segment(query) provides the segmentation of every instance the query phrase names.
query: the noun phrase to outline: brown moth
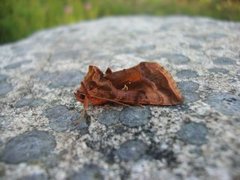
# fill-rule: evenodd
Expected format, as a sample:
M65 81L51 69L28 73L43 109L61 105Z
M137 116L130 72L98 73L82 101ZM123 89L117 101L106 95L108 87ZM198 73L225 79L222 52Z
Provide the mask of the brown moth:
M183 103L183 97L177 87L176 83L173 79L169 72L165 69L159 64L154 62L141 62L141 63L133 67L114 72L109 68L106 70L105 75L97 66L90 66L87 74L82 82L80 87L75 93L77 100L84 104L84 108L87 109L89 104L96 105L100 105L112 102L120 104L129 105L175 105Z

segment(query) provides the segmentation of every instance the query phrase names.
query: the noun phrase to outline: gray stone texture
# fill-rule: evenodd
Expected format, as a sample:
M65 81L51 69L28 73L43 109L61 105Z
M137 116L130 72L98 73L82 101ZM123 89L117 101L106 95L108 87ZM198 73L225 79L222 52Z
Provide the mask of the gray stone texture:
M6 143L6 145L1 155L1 160L7 163L14 164L18 163L23 162L40 159L43 156L45 156L51 153L54 149L56 145L56 142L54 136L53 136L47 132L43 131L37 131L33 131L27 132L23 134L16 136Z
M181 79L189 79L194 78L198 76L197 72L192 70L182 70L178 72L177 72L176 76L180 78Z
M143 157L147 149L147 145L141 141L139 140L129 140L120 145L119 149L116 150L115 154L120 160L125 161L135 161L141 158L142 155Z
M20 108L26 106L32 107L36 107L44 104L45 102L44 100L39 98L40 99L28 98L21 98L20 100L16 102L15 106L16 108Z
M240 115L240 110L239 112L240 106L240 97L229 93L219 92L217 93L213 93L208 96L206 100L207 103L216 110L221 113L226 114L224 115L234 116L234 115L239 117Z
M214 65L215 64L218 65L235 65L236 63L236 61L230 58L226 57L219 57L213 60Z
M91 165L87 165L80 170L79 172L75 172L72 176L69 177L69 180L104 180L104 176L103 176L101 171L103 170L101 169L96 165L90 164Z
M46 174L30 174L32 175L25 176L18 179L19 180L48 180L48 178Z
M4 96L5 95L9 92L12 91L13 88L11 84L7 82L8 76L3 74L0 74L0 96Z
M109 109L110 110L106 110L102 112L99 116L98 120L99 122L108 126L110 125L117 124L119 122L119 118L120 112L115 110Z
M23 61L16 62L8 65L4 67L4 68L8 70L11 69L15 69L20 67L25 64L28 64L32 61L30 60L21 60Z
M149 122L151 114L150 109L147 107L126 107L121 111L120 118L120 122L124 125L130 127L136 127L147 124Z
M80 120L80 113L75 111L70 111L66 106L60 105L58 105L51 108L46 109L44 114L49 120L49 127L54 130L58 132L65 131L70 129L74 129L74 122L76 122L79 118Z
M82 79L83 74L79 71L68 71L67 69L67 71L51 73L49 72L41 72L37 75L37 79L38 78L45 83L47 83L50 88L70 87L74 86L79 83Z
M185 142L187 143L199 145L205 144L207 140L206 137L207 133L207 129L205 125L206 124L200 123L191 122L191 123L184 124L178 132L177 134L179 138L180 139Z
M197 92L199 88L199 84L195 82L191 81L182 81L178 83L178 86L182 93L183 94L185 103L194 102L200 99L199 94L198 92Z
M40 31L27 38L17 42L0 46L0 179L56 179L60 180L69 179L154 179L227 179L239 179L240 175L239 151L240 93L240 23L221 21L206 18L177 16L167 17L133 16L127 17L109 17ZM173 106L133 106L129 107L113 104L101 106L92 106L85 112L82 105L74 98L74 92L79 85L90 65L95 65L104 71L109 67L114 71L133 66L143 61L151 61L158 62L168 70L176 81L185 99L183 105Z

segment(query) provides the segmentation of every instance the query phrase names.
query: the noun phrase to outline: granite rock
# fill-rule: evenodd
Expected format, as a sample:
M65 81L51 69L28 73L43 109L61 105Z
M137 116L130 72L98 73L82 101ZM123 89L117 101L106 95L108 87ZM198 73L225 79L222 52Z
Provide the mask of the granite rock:
M80 120L80 113L75 111L70 111L66 106L60 105L58 105L51 108L45 110L45 115L49 120L49 127L54 130L58 132L75 129L74 122L76 122L79 118Z
M4 67L4 68L8 70L13 69L19 68L20 67L25 64L28 64L32 61L30 60L21 60L23 61L16 62L8 65Z
M206 128L205 124L201 123L189 122L191 123L184 124L178 132L177 134L179 138L180 139L185 142L188 143L197 145L201 145L206 143L207 141L206 137L208 132L207 128Z
M9 77L7 75L1 74L0 75L0 82L4 81Z
M20 108L25 106L32 107L36 107L44 104L45 102L44 100L39 98L40 99L28 98L21 98L20 100L16 102L15 106L16 108Z
M99 116L98 121L103 124L108 126L110 125L117 124L119 122L119 118L120 112L116 110L114 110L108 109L110 110L106 110L102 112Z
M190 59L184 55L183 54L169 53L162 53L158 55L152 55L147 57L150 59L165 59L170 63L172 63L178 65L186 64L190 62Z
M230 58L226 57L219 57L213 60L213 62L214 64L219 65L225 66L226 65L235 65L236 63L236 61Z
M6 143L5 147L1 155L1 160L7 163L14 164L18 163L23 162L40 159L43 156L45 156L51 153L54 149L56 145L56 142L54 136L44 131L39 131L35 130L33 131L27 132L23 134L16 136Z
M196 71L190 70L182 70L178 72L177 72L176 76L182 79L183 79L186 78L184 79L194 78L198 76L198 73Z
M195 82L191 81L182 81L178 83L178 86L182 93L183 94L185 103L191 103L199 100L200 98L198 91L199 87L199 84Z
M182 92L194 92L198 90L199 88L199 84L195 82L191 81L182 81L178 83L178 86Z
M0 74L0 97L5 95L9 92L13 90L13 88L11 84L7 82L8 76L3 74Z
M71 87L76 86L82 80L83 76L83 74L79 71L74 70L70 71L58 72L53 73L47 72L39 72L41 73L37 74L37 78L44 82L45 83L51 88L56 88Z
M120 145L119 149L116 150L115 154L120 160L125 161L135 161L141 158L145 153L147 149L147 145L143 142L139 140L129 140Z
M207 103L213 108L219 112L229 116L234 116L232 115L239 116L240 114L240 112L238 111L240 107L240 97L229 93L223 92L217 92L219 93L214 93L209 95L206 100Z
M146 124L150 119L150 117L151 113L149 108L147 107L127 107L123 109L120 114L120 122L124 125L128 126L129 127L137 127Z
M87 165L82 168L79 172L75 172L69 179L70 180L103 180L104 178L104 176L103 176L101 171L103 170L101 169L96 165L92 164L89 165Z
M229 72L229 70L222 68L210 68L212 69L208 69L208 71L214 74L218 74L219 73L224 74L228 74Z
M19 178L19 180L48 180L48 179L47 175L42 173L43 174L33 174Z
M0 77L1 78L2 78L2 81L0 81L0 96L4 96L5 95L11 91L13 90L13 86L9 83L5 81L6 79L4 78L6 78L4 75L3 77Z

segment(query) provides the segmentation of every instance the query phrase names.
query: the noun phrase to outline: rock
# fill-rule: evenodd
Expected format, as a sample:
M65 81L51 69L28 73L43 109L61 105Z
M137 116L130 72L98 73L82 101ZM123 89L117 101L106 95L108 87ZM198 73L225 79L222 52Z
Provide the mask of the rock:
M4 176L6 172L5 173L6 170L4 165L2 164L0 164L0 177L3 177Z
M49 84L47 85L51 88L72 87L78 85L79 85L83 77L83 74L79 71L71 70L73 71L58 72L54 73L44 72L39 73L36 77L42 81Z
M63 87L70 87L75 86L79 84L80 84L80 83L83 78L83 74L80 72L72 71L70 72L66 72L56 75L54 79L51 82L49 86L50 87L54 88Z
M103 124L109 126L115 124L117 124L119 122L119 118L120 112L115 110L109 109L108 110L104 110L99 116L98 121Z
M177 72L176 76L181 79L189 79L198 77L198 73L196 71L190 70L182 70L178 72Z
M135 161L141 158L145 153L147 149L147 145L140 140L130 140L120 145L120 148L116 150L115 154L120 160L125 161Z
M49 126L54 130L58 132L61 132L74 129L77 128L74 126L75 120L76 122L79 118L80 120L80 113L79 113L75 111L70 111L66 106L60 105L58 105L51 108L45 110L44 114L49 120Z
M40 173L42 174L34 174L22 177L17 180L48 180L48 178L46 174Z
M183 92L194 92L198 90L199 86L199 84L195 82L191 81L182 81L178 83L178 85L179 89Z
M12 85L6 82L0 82L0 96L4 96L5 95L11 91L13 90L13 89Z
M217 92L219 93L215 93L208 95L208 96L206 100L207 103L213 108L219 112L225 115L231 116L235 115L236 116L240 116L240 110L239 112L240 106L240 97L233 95L229 93L221 92Z
M148 59L154 59L152 60L161 59L163 58L166 59L168 63L172 63L177 65L186 64L190 62L190 59L187 57L181 54L171 53L162 53L158 55L152 55L148 56Z
M226 36L226 34L222 33L217 33L216 32L212 33L207 34L207 36L206 36L208 40L217 40L223 38L227 37Z
M156 144L158 145L152 145L147 152L148 155L153 158L157 160L163 160L163 159L167 161L167 165L171 166L172 165L176 165L177 163L176 155L175 154L172 150L173 149L167 148L169 147L165 147L163 146L162 148L161 144Z
M7 75L1 74L0 75L0 82L6 81L8 77Z
M82 73L74 71L70 72L64 72L57 75L56 75L49 85L49 87L53 88L64 87L70 87L75 86L79 84L80 84L81 81L83 77Z
M237 77L240 82L240 70L238 70L236 74Z
M201 123L189 122L191 123L184 124L178 132L177 131L178 138L185 142L190 144L201 145L206 143L207 141L206 136L208 132L207 128L205 124Z
M144 125L148 123L150 119L151 113L149 108L147 107L127 107L123 109L120 114L120 122L124 125L130 127L136 127Z
M52 154L54 153L48 155L48 156L43 157L40 162L44 164L44 167L50 169L50 168L54 168L58 165L59 161L59 159L61 156L62 151L60 152L58 153L60 154L54 154L56 153Z
M56 52L52 55L50 59L53 61L59 61L74 60L79 59L81 52L79 50L75 51L77 50L73 51L75 50L70 50L68 51L62 51Z
M24 60L22 61L16 62L8 65L4 67L4 68L8 70L13 69L19 68L20 67L25 64L28 64L32 61L30 60Z
M190 44L189 47L190 48L197 50L201 49L203 47L199 44Z
M1 155L1 161L3 161L10 164L15 164L28 161L40 159L43 156L45 156L51 153L54 149L56 145L55 137L49 133L45 131L41 131L36 130L28 132L19 135L13 138L9 141L7 143Z
M226 57L219 57L213 60L214 65L215 64L218 65L235 65L236 63L236 61L230 58Z
M4 96L5 95L11 91L13 90L13 88L11 84L5 81L7 80L8 76L4 75L5 74L0 74L0 96Z
M186 64L190 62L190 59L187 57L181 54L176 54L172 53L174 54L169 53L165 53L161 55L165 58L171 63L178 64L176 65L182 64Z
M44 100L39 98L40 99L28 98L24 98L20 99L20 100L16 102L15 107L18 108L25 107L23 106L35 107L43 105L45 102Z
M199 100L200 98L200 97L197 91L199 87L199 84L195 82L191 81L182 81L178 83L179 89L181 90L182 94L184 97L184 102L187 103L191 103Z
M136 47L135 51L139 53L143 53L147 51L155 49L157 47L153 44L146 44Z
M103 174L102 173L102 169L100 168L96 165L91 164L89 165L85 165L79 172L75 172L69 179L70 180L103 180L104 178Z
M229 72L229 70L222 68L211 68L209 69L208 70L208 71L214 74L220 74L218 73L223 74L228 74Z
M3 129L8 128L12 121L8 118L4 116L0 116L0 129Z
M184 102L187 103L192 103L197 101L200 100L200 97L198 93L192 92L184 92L183 94L184 98Z

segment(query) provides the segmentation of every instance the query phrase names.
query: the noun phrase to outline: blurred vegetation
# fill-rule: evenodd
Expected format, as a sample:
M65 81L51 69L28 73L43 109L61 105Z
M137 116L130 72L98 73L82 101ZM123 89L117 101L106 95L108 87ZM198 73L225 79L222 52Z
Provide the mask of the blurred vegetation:
M117 15L142 14L157 15L171 15L176 14L208 16L214 18L235 21L240 21L240 0L0 0L0 44L15 41L28 35L37 30L58 25L72 23L80 20L91 19L104 16Z

